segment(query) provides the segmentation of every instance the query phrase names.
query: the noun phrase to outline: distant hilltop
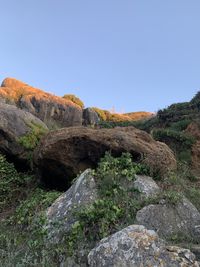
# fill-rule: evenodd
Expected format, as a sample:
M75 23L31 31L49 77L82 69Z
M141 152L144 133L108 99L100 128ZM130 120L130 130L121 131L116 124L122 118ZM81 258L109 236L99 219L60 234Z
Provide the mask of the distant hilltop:
M94 125L98 124L98 121L122 122L125 121L135 121L152 117L154 114L149 112L141 111L121 114L117 113L112 113L109 111L101 109L97 107L85 108L83 102L79 98L74 95L70 94L66 94L62 97L56 96L52 94L45 92L41 89L35 88L23 82L13 78L7 78L3 80L0 89L0 101L9 104L13 104L19 108L29 112L40 119L47 124L49 128L55 128L73 126L78 126L83 124L87 125L91 124Z

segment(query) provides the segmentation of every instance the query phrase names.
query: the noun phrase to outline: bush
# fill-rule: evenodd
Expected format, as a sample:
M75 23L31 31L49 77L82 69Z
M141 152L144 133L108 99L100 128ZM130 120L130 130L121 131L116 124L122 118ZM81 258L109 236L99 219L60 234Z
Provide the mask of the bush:
M22 146L28 150L32 151L38 144L42 136L47 133L48 130L44 128L44 127L39 124L32 122L31 123L27 125L29 125L31 129L31 131L25 135L19 138L18 141Z
M65 99L67 99L71 101L82 108L84 108L84 103L76 96L72 94L67 94L62 97Z
M83 240L88 240L90 244L92 244L106 236L134 222L136 213L144 204L138 197L140 193L139 191L133 188L133 182L135 178L135 174L148 174L149 170L147 166L132 162L132 156L128 153L124 153L121 157L115 158L108 153L106 153L105 157L101 160L95 173L95 178L98 190L98 199L92 204L82 209L76 213L77 222L76 224L67 238L68 247L70 247L71 252L77 248L77 242L80 242L82 236Z
M92 108L98 115L101 121L106 121L107 117L105 111L96 107L92 107Z
M15 168L13 164L8 162L4 156L0 154L0 212L1 212L7 208L7 209L17 205L25 196L29 191L29 187L34 181L35 180L33 176L28 174L18 173Z
M191 162L191 149L196 140L195 139L195 138L183 132L179 132L171 129L169 128L165 128L167 129L154 129L152 132L153 137L155 140L163 142L167 144L174 152L178 158L179 160L187 162L190 164Z

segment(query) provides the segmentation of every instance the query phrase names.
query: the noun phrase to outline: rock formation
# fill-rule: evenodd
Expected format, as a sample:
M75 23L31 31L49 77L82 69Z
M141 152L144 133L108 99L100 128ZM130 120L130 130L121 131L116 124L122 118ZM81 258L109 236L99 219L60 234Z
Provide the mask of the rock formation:
M88 262L90 267L119 267L123 266L130 267L149 266L160 267L158 266L167 267L199 267L199 263L195 259L195 255L191 253L188 249L183 249L178 247L170 246L166 246L163 240L159 238L155 232L151 230L147 230L144 226L140 225L132 225L108 237L103 239L98 243L94 249L92 249L88 256Z
M19 108L29 112L43 121L49 128L53 128L73 126L82 125L82 109L77 105L70 100L55 96L51 94L30 86L22 82L12 78L6 78L2 83L0 90L0 98L5 99L7 103L14 104Z
M38 148L35 152L34 162L38 174L45 184L52 188L56 188L59 185L63 190L70 186L71 180L81 171L83 171L88 168L92 168L96 166L101 157L103 157L106 151L110 151L115 156L120 156L122 152L129 152L133 155L133 160L137 162L143 162L150 166L151 171L162 175L171 170L176 169L176 161L174 155L167 145L163 143L157 142L148 134L145 132L132 127L108 129L95 129L83 127L69 127L50 132L42 139Z
M27 163L29 156L29 152L25 146L31 145L35 145L34 144L37 140L33 140L33 137L37 138L38 136L33 135L39 135L43 132L49 131L44 123L39 119L28 112L19 109L13 105L10 105L0 102L0 152L6 155L10 159L15 162L15 163L25 167ZM24 146L21 141L23 141L22 137L30 136L32 139L29 141L33 143L28 145L28 143Z
M137 212L136 220L138 224L141 224L145 226L149 229L155 230L162 237L168 239L172 239L177 236L177 237L181 236L188 240L196 240L196 241L200 240L200 213L192 203L184 197L176 204L171 204L163 202L163 203L153 205L149 205L145 207L141 210Z

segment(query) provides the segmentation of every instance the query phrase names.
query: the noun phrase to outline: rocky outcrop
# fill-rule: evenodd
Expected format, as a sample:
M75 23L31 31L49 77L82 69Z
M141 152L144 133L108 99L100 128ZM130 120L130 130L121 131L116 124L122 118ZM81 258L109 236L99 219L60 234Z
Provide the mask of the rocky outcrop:
M39 89L30 86L22 82L12 78L6 78L3 82L0 88L0 98L6 99L7 103L14 104L21 109L29 112L40 119L50 127L48 128L53 128L73 126L82 125L82 109L77 105L71 101L45 92Z
M48 227L47 225L48 230L48 234L50 242L58 243L62 239L63 235L67 233L71 229L72 225L76 222L75 212L81 208L94 202L97 198L97 193L96 186L91 170L87 169L78 178L67 192L63 194L48 208L47 213ZM59 224L59 228L55 226Z
M88 168L92 168L96 166L101 157L103 157L106 151L110 151L115 156L120 156L122 152L129 152L132 154L134 162L143 162L150 166L151 171L163 175L170 170L176 169L176 161L174 155L167 145L155 141L150 135L145 132L132 127L117 128L111 129L96 129L81 127L70 127L51 132L50 131L40 143L39 147L35 152L34 163L38 174L46 185L52 186L59 185L65 189L70 185L72 179L81 171L83 171Z
M91 108L87 108L83 110L83 125L85 126L89 125L94 126L98 125L98 124L100 120L99 116L98 115L95 111L95 110Z
M194 205L184 197L176 204L163 203L154 205L149 205L145 207L141 210L137 212L136 219L138 224L141 224L145 226L149 229L155 230L161 237L169 239L181 237L192 241L196 241L200 240L200 214Z
M163 240L159 239L158 235L152 230L147 230L144 226L140 225L132 225L108 237L103 239L98 243L94 249L92 249L88 256L88 262L90 267L119 267L124 266L128 267L149 266L160 267L158 266L167 267L199 267L199 263L195 259L195 255L190 252L190 250L177 247L170 246L166 246Z
M34 134L34 131L36 131L35 134L40 134L40 131L44 132L48 130L47 126L40 120L31 114L19 109L13 105L10 105L0 102L0 152L6 155L10 159L15 162L15 163L25 167L27 163L29 157L29 153L26 148L21 141L24 136L28 136L30 134ZM35 141L31 139L32 142Z

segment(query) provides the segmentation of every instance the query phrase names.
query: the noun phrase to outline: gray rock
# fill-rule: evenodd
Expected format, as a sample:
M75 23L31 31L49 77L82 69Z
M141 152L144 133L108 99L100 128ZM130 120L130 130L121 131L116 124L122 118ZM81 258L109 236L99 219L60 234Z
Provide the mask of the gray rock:
M162 204L149 205L137 212L136 219L137 223L146 226L147 228L155 230L161 237L169 239L176 236L181 236L185 238L196 240L200 240L200 214L194 205L188 200L184 197L182 200L175 205L163 202Z
M88 125L94 126L98 125L98 124L100 120L97 113L91 108L87 108L83 110L83 125L86 126L90 126Z
M28 157L27 150L19 143L19 138L24 136L31 132L33 127L37 125L45 130L48 130L47 126L39 119L28 112L22 110L13 105L5 104L7 103L0 102L0 152L6 155L14 161L22 162L26 162Z
M100 160L105 154L106 151L110 151L114 155L119 156L123 152L130 152L132 155L133 161L137 162L140 161L148 165L151 171L158 171L159 174L164 176L171 170L176 170L176 160L171 150L163 143L155 141L150 135L145 132L132 127L118 127L111 129L94 129L91 127L69 127L49 132L41 141L34 154L34 167L38 174L38 178L48 185L51 182L55 184L54 188L60 185L60 181L63 181L63 189L66 190L71 183L71 180L79 173L89 168L95 168Z
M14 104L19 108L29 112L44 122L51 129L56 129L62 127L74 126L78 126L82 125L82 108L77 105L71 101L54 95L43 91L37 88L32 87L25 83L20 81L13 78L5 78L0 87L0 97Z
M153 197L157 195L160 191L160 189L156 183L151 177L143 175L135 175L134 186L134 188L138 189L145 198Z
M92 175L92 170L88 169L83 172L75 182L66 193L62 194L47 210L47 216L48 224L47 226L49 234L49 238L50 242L58 243L61 238L65 234L70 230L72 226L76 221L74 214L74 212L81 208L94 202L97 198L96 184Z
M177 247L167 247L163 240L159 239L158 235L152 230L147 230L144 226L140 225L132 225L108 237L101 240L94 249L91 250L88 256L88 262L90 267L145 267L149 266L158 267L199 267L199 263L195 259L195 255L190 252L190 250L184 249Z

